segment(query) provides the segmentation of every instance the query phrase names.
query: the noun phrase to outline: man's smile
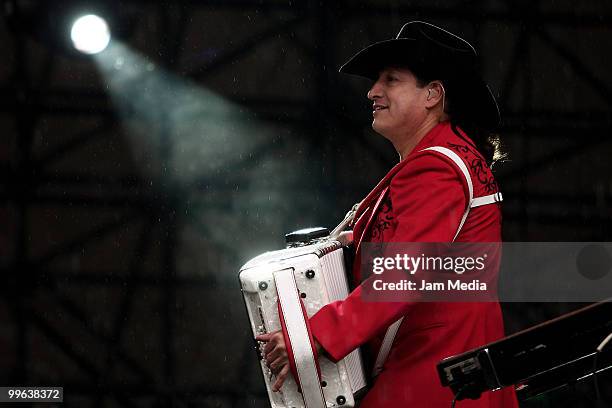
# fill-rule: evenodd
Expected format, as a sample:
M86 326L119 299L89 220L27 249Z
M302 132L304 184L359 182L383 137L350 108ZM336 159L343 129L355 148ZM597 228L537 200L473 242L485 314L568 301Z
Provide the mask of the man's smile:
M374 113L381 110L389 108L387 106L379 104L373 104L373 113Z

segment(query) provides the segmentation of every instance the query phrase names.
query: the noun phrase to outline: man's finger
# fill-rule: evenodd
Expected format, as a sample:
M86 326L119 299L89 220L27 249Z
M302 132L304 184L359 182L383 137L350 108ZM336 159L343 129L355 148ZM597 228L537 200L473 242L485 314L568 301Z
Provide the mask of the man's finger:
M255 337L255 340L259 341L263 341L265 342L269 341L273 333L264 333L266 334L262 334Z
M264 347L264 353L267 354L269 353L281 344L282 344L284 349L284 339L281 332L277 332L273 333L269 340Z
M275 392L279 391L286 378L289 371L289 366L288 364L283 367L283 368L277 376L277 380L275 382L272 388L273 391Z
M273 338L265 344L264 348L264 352L267 356L270 353L277 347L278 343L275 338Z
M286 348L282 345L277 345L273 350L266 354L265 353L265 358L268 364L280 357L286 357L288 356Z
M273 371L271 372L276 372L280 370L284 364L288 364L288 360L285 356L280 356L274 360L270 363L269 364L269 368Z

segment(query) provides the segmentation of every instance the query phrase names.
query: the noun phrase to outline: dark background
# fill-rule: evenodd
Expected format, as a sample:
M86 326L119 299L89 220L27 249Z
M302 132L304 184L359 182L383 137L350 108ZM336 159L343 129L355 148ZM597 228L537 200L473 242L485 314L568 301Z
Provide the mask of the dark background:
M99 2L120 26L113 48L91 59L66 50L56 35L64 28L62 16L73 2L1 1L6 16L0 22L0 175L0 267L0 385L64 385L66 406L93 407L188 406L217 407L268 406L237 279L239 266L261 252L283 247L283 233L307 226L335 226L353 204L361 199L398 159L391 146L370 130L370 104L365 97L369 82L338 74L336 69L355 52L371 42L393 37L404 22L420 18L461 34L480 50L483 73L499 100L504 120L501 132L509 159L494 168L504 195L504 236L507 241L611 241L612 79L612 4L608 1L372 1L368 2L270 1L191 1L162 2L136 1ZM505 304L506 330L511 333L581 306L576 304ZM522 403L523 407L593 407L591 383ZM602 393L610 394L610 375L601 378Z

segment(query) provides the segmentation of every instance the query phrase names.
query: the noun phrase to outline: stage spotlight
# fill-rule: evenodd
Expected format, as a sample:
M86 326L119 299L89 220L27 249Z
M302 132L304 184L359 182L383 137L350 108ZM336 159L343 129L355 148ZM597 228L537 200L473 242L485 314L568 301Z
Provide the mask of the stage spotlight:
M125 41L130 38L137 24L141 6L139 2L123 1L83 0L63 0L59 1L39 0L0 0L4 7L0 8L0 19L3 13L8 27L20 36L25 35L29 36L56 52L60 52L66 56L87 59L93 54L101 52L110 44L111 34L113 43Z
M96 54L104 50L109 44L111 36L107 22L102 17L91 14L80 17L73 23L70 34L73 45L77 50L89 55Z

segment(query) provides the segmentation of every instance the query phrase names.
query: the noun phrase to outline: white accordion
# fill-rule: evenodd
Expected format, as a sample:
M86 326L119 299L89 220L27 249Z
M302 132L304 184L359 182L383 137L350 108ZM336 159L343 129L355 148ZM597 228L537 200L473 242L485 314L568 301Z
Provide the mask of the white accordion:
M342 245L339 241L326 237L321 239L309 239L302 241L301 245L262 254L246 263L240 270L240 280L243 294L254 336L280 330L279 310L282 315L290 341L301 392L292 376L288 376L279 392L272 392L273 375L262 358L260 362L270 402L273 408L304 408L355 407L355 394L366 387L366 382L360 353L357 349L336 364L323 356L319 356L320 378L317 369L304 313L310 317L326 304L346 298L349 292ZM263 344L259 349L263 356Z

